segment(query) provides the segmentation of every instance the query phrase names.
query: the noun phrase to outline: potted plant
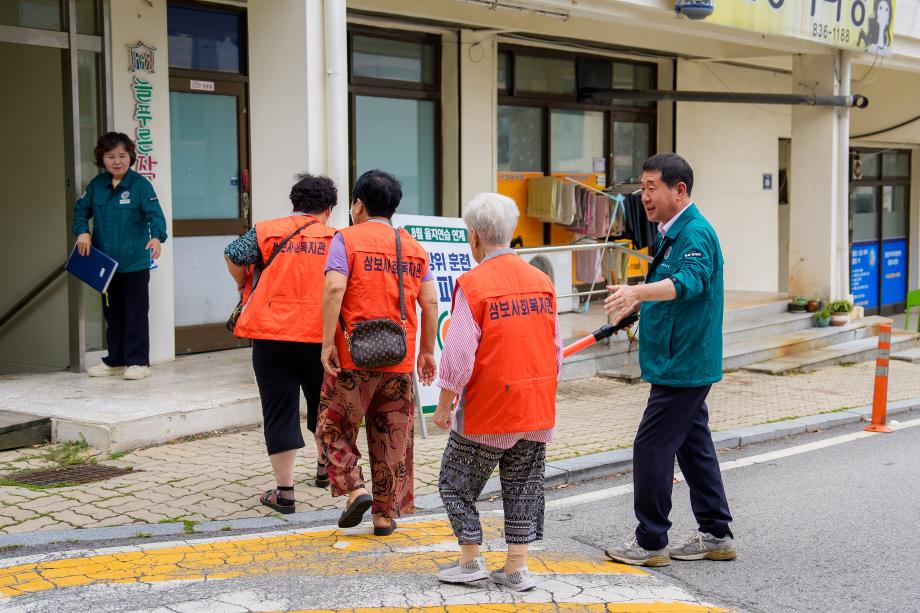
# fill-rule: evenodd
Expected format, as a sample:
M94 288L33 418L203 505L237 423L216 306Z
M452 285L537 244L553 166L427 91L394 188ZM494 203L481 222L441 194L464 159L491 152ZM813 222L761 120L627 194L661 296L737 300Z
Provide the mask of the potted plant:
M825 307L815 313L815 322L818 327L827 327L830 322L831 314L828 308Z
M815 297L808 300L806 306L807 311L811 313L815 313L820 309L819 302L819 298Z
M834 300L827 307L831 314L830 321L831 325L838 326L846 325L850 320L850 313L853 309L853 304L847 300Z
M789 312L806 312L807 302L806 298L803 296L796 296L791 299L789 305Z

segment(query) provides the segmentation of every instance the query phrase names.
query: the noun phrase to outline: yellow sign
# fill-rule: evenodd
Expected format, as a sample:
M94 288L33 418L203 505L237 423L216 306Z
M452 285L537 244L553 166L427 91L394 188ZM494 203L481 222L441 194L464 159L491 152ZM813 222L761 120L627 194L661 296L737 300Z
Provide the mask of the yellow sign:
M715 0L713 13L706 21L756 32L798 38L851 50L875 53L886 56L891 54L894 16L894 0Z

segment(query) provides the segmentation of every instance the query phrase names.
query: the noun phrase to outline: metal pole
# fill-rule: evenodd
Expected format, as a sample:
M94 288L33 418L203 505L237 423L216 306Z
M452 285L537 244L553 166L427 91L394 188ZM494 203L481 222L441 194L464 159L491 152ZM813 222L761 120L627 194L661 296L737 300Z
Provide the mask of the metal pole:
M757 104L796 105L848 107L867 108L869 101L864 95L838 95L834 96L803 94L774 94L738 92L678 91L672 90L630 90L607 88L582 88L579 92L579 100L584 101L591 98L660 101L736 103Z
M428 438L428 433L426 419L423 408L421 404L417 379L413 376L413 390L414 400L413 400L415 407L418 412L423 440Z
M537 247L516 249L515 252L519 255L528 255L546 253L569 252L602 249L610 248L619 250L631 256L651 262L654 258L646 254L628 248L618 243L606 242L592 243Z

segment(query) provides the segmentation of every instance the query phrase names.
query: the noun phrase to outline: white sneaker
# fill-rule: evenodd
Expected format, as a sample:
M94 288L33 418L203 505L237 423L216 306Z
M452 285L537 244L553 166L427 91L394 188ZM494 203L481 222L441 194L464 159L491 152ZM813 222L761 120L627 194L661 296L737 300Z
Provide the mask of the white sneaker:
M86 370L86 374L91 377L95 377L118 376L123 374L125 370L125 366L119 366L113 367L103 363L101 363Z
M139 380L144 379L150 376L150 370L149 366L133 365L127 367L124 372L123 378L126 380Z
M458 564L438 571L437 576L439 581L447 583L469 583L483 580L488 578L489 574L483 557L476 557L471 561L462 565Z
M494 583L505 586L515 591L526 591L536 587L536 583L530 575L526 566L509 573L505 573L504 569L496 570L491 573L491 578Z

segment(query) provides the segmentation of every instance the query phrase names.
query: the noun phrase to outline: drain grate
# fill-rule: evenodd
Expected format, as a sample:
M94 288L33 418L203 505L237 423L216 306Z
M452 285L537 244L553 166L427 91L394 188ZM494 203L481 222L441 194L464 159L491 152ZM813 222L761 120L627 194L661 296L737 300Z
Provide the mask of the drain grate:
M41 487L56 486L67 484L82 484L104 480L134 472L131 468L122 468L104 465L88 464L78 464L58 469L27 471L9 475L8 478L19 483Z

